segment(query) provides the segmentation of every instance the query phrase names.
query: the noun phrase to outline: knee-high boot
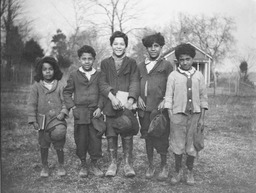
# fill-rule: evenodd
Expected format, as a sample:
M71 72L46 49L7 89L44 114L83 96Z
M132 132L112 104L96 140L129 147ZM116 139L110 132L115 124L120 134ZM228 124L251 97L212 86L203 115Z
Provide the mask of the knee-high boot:
M48 148L40 148L41 156L42 165L42 169L40 175L42 177L48 177L49 175L48 160Z
M133 168L132 163L133 162L132 159L133 143L133 137L128 137L130 138L122 138L123 151L124 155L124 172L126 177L133 177L135 176L135 172Z
M161 156L161 169L159 175L157 179L160 181L166 180L168 178L169 170L167 163L167 155L165 154L160 154Z
M108 145L110 161L111 161L106 173L105 172L105 176L110 177L112 177L116 175L117 169L117 137L111 137L109 138L108 139Z
M144 176L148 179L152 178L154 175L155 169L153 165L153 157L154 151L153 147L152 142L151 140L146 138L145 140L146 146L146 151L149 164L148 168L146 172L146 176Z

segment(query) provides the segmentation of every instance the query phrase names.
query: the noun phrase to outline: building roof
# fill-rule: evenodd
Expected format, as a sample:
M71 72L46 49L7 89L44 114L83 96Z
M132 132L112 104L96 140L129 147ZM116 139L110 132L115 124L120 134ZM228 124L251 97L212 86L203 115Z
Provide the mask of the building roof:
M208 54L196 46L190 42L188 42L186 43L192 45L195 49L208 58L212 60L212 57ZM175 47L173 47L171 48L163 54L163 57L166 58L173 54L174 54L175 50Z

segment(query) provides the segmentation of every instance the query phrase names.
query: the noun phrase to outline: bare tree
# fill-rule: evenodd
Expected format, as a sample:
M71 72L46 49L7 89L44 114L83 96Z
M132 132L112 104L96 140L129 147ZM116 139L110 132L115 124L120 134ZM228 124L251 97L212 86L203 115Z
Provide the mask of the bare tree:
M168 29L172 29L169 39L170 39L176 43L180 43L184 42L189 41L193 43L203 50L208 54L212 56L213 60L211 67L214 77L215 87L217 87L216 76L215 72L216 64L220 62L227 54L231 52L235 44L235 39L233 33L236 28L233 18L218 16L211 16L213 17L202 15L198 15L194 16L190 15L180 14L178 22L170 25Z
M137 18L138 20L141 11L138 10L139 5L138 1L130 0L91 0L91 2L93 2L100 8L97 12L99 15L105 17L104 21L99 23L102 27L102 23L106 29L110 30L111 34L115 31L118 30L127 33L131 32L132 30L141 29L143 28L138 27L134 22Z

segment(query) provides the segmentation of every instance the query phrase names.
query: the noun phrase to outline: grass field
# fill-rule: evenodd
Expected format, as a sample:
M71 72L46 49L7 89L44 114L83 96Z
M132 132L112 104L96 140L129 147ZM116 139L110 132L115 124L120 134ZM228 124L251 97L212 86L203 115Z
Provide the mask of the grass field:
M65 165L68 173L67 176L61 178L56 175L57 158L54 150L50 148L49 159L50 169L51 173L49 178L45 179L40 178L39 175L41 169L39 148L37 140L37 132L28 128L26 121L27 119L25 110L29 88L24 86L10 89L2 87L1 96L1 157L2 161L1 174L1 189L3 193L37 193L54 192L58 193L73 192L90 192L111 193L117 192L121 193L125 192L132 193L136 192L159 193L169 192L196 193L218 192L221 193L254 193L256 188L256 95L231 96L219 95L214 97L209 95L209 110L206 115L206 130L205 149L201 152L195 164L195 174L196 186L188 186L184 182L173 187L170 183L170 178L174 171L174 158L170 152L168 162L170 169L170 176L168 180L164 182L158 182L155 177L151 180L145 180L145 171L147 166L147 162L144 141L139 138L139 135L134 138L134 167L137 174L134 178L128 179L124 177L122 168L122 149L118 148L119 166L118 175L113 178L97 178L91 175L87 178L82 179L78 177L79 161L75 154L75 147L73 137L72 119L68 120L68 130L67 141L65 147ZM103 151L104 155L100 163L101 170L106 171L108 165L107 148L107 142L103 138ZM155 153L155 164L159 172L159 157Z

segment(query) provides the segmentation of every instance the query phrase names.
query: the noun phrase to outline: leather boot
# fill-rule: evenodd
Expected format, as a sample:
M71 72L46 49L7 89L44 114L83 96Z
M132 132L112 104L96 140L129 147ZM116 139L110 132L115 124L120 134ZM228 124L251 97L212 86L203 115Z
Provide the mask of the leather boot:
M169 170L167 163L167 155L161 155L161 167L160 172L158 176L157 180L162 181L166 180L168 178Z
M135 172L132 165L132 158L133 142L133 137L129 137L131 138L122 138L123 149L124 157L124 173L126 177L133 177L135 176Z
M48 148L40 148L41 156L42 165L42 169L40 175L42 177L48 177L49 175L48 159Z
M179 170L179 172L175 172L175 173L171 179L171 184L174 185L180 182L182 177L182 170Z
M111 162L108 168L106 174L105 172L105 176L110 177L114 177L116 175L117 169L117 137L110 137L112 138L108 138L108 144L109 154Z
M93 160L95 159L91 160L90 168L89 172L98 177L103 177L104 175L102 171L100 169L97 164L97 160Z
M175 154L174 153L175 159L175 168L176 172L175 173L171 179L171 184L175 185L176 184L180 182L182 177L182 171L181 167L182 161L182 153L181 155Z
M151 141L150 141L147 139L145 139L146 147L147 156L149 164L148 169L147 167L146 176L145 174L146 179L149 179L153 177L154 175L155 169L153 165L153 150L154 150L152 145Z
M194 176L193 175L193 171L191 170L192 171L188 170L186 181L188 185L192 185L191 186L195 184Z
M59 164L58 166L57 175L60 176L64 176L66 175L66 171L64 167L64 152L61 148L60 150L56 150Z
M84 178L88 176L88 172L87 168L86 161L84 158L82 161L81 159L81 167L79 172L79 176L82 178Z
M193 172L194 158L196 157L188 155L187 158L186 163L186 167L187 165L188 170L186 178L186 181L188 185L194 185L195 183L194 176L193 178L193 174L192 170Z

